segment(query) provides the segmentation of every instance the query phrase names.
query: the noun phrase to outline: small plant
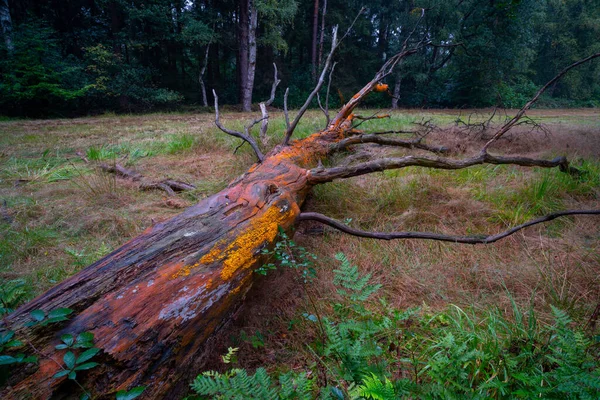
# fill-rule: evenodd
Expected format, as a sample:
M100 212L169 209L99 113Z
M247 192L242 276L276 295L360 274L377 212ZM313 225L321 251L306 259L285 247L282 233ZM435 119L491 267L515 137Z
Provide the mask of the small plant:
M316 358L310 371L281 373L277 379L269 376L263 368L258 368L253 375L242 369L233 369L225 373L209 371L198 376L191 385L197 395L220 399L298 399L365 399L388 400L404 398L417 399L502 399L525 398L564 399L600 399L600 370L598 338L592 339L581 330L573 328L573 323L565 311L553 308L554 325L542 325L531 308L524 313L513 300L513 316L507 319L498 309L482 315L453 306L439 313L431 313L426 309L399 310L389 306L385 300L374 301L374 297L382 285L370 283L370 275L364 275L341 253L335 256L340 263L333 280L338 297L333 303L333 311L325 315L305 313L301 323L318 324L322 341L308 340L307 351ZM313 376L321 377L318 381Z
M30 288L23 279L17 279L15 280L10 280L0 284L0 317L8 314L15 310L13 309L27 298L30 292Z
M255 272L262 275L266 275L269 270L275 270L278 265L284 267L289 267L300 271L303 282L308 284L316 275L316 271L314 267L314 262L317 256L309 252L304 247L298 246L280 227L279 232L279 240L277 241L273 250L263 249L262 254L270 256L275 262L265 264L255 270Z

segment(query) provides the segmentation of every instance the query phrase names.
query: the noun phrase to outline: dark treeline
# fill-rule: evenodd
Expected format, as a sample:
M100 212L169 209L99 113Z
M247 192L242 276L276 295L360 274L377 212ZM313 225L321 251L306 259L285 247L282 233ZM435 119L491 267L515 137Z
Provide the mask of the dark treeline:
M600 0L324 0L0 0L1 41L0 46L0 114L28 116L69 116L110 111L143 111L212 104L214 88L223 104L239 104L241 110L268 97L273 77L273 62L277 65L282 82L274 106L281 106L285 87L290 87L289 103L292 107L299 106L313 86L329 50L332 27L338 24L342 35L363 6L364 10L335 56L336 65L332 86L332 106L337 105L370 79L385 59L399 49L416 25L413 40L427 39L439 44L462 44L454 47L426 47L407 60L387 81L400 107L444 107L521 106L537 89L565 66L586 55L600 51ZM547 106L600 106L600 61L594 61L571 73L548 91L541 103ZM394 101L392 96L375 96L371 105L384 106ZM422 8L426 9L425 17L418 23Z

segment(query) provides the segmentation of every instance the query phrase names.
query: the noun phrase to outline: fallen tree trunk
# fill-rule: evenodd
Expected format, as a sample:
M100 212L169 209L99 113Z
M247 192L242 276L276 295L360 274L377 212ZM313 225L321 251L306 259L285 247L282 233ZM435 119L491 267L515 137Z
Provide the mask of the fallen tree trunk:
M2 399L68 397L76 388L75 383L96 396L108 398L117 391L141 385L147 386L143 398L176 398L187 391L191 377L198 373L208 338L224 323L251 286L253 269L262 263L262 250L274 245L280 228L289 231L298 220L314 219L336 227L336 222L318 215L300 215L300 208L312 186L333 180L389 169L411 166L431 168L457 169L485 163L548 167L557 167L566 172L573 172L565 159L560 157L550 161L515 157L492 156L487 153L488 142L480 155L461 160L430 156L390 158L341 167L323 168L320 161L352 144L359 146L370 141L382 145L406 147L436 153L445 152L443 147L424 145L421 141L367 140L347 141L348 137L362 133L353 128L353 110L368 93L388 88L380 83L403 57L415 51L404 51L389 59L376 76L343 107L325 130L286 145L301 115L287 129L285 143L263 156L250 134L226 130L220 125L217 107L216 122L221 129L251 143L260 161L222 191L189 208L179 216L153 226L112 253L23 306L3 320L0 330L12 330L39 359L39 364L15 371L7 387L0 393ZM68 349L55 349L64 334L77 335L84 332L94 333L94 346L101 350L94 360L100 364L77 374L77 382L56 374L64 371L63 358ZM72 308L74 317L57 325L28 327L33 310L42 310L46 313L61 308ZM368 235L354 230L353 234Z
M328 154L330 144L344 137L344 130L332 129L311 136L290 146L278 148L224 190L204 200L173 219L157 224L109 255L20 308L5 320L5 324L16 332L16 336L33 345L41 355L38 368L32 373L20 371L13 378L13 387L3 392L3 398L45 398L69 388L66 377L52 378L61 369L59 365L66 350L55 350L61 335L91 332L95 337L95 346L101 349L100 365L81 375L82 385L92 393L105 394L139 385L147 385L145 396L152 398L170 397L187 389L191 375L198 372L194 365L202 355L206 339L225 321L227 316L251 286L253 268L261 264L261 250L275 242L279 227L289 230L293 225L310 186L308 182L309 169ZM38 309L48 312L58 308L71 308L75 316L53 333L46 327L31 329L24 327L31 319L29 312Z

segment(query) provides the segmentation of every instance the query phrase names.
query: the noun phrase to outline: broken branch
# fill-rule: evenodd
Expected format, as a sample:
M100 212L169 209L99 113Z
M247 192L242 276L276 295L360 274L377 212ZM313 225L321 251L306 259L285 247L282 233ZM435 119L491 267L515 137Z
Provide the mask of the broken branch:
M567 210L550 214L521 224L501 233L494 235L453 236L429 232L412 232L408 231L402 232L370 232L352 228L339 221L318 213L310 212L301 213L296 220L297 222L306 221L316 221L351 235L360 237L387 240L404 239L422 239L469 244L486 244L493 243L530 226L553 220L560 217L572 215L600 215L600 210Z
M114 165L103 163L99 165L100 169L106 172L111 173L123 178L130 179L135 182L140 182L138 187L142 190L146 190L157 189L165 191L170 196L175 196L177 192L192 190L196 188L194 185L174 180L168 179L161 181L149 181L141 174L131 169L126 168L116 162Z
M214 88L212 91L214 96L215 114L215 123L218 128L225 133L241 139L250 144L255 153L257 157L259 162L263 161L264 157L255 140L247 133L244 133L228 129L223 126L220 121L219 111L218 104L218 97ZM263 119L253 121L246 129L247 132L250 127L257 123Z

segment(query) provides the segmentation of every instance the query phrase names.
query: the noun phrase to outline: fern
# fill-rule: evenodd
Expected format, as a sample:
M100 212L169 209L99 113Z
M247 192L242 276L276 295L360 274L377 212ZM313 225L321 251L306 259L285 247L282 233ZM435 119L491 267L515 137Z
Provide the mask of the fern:
M264 368L258 368L254 375L249 375L245 369L234 369L224 374L212 371L198 376L191 385L192 389L199 395L219 399L241 400L246 399L265 400L288 399L313 399L314 382L306 377L306 374L295 374L291 372L281 375L279 379L279 385L275 384Z
M369 281L371 277L371 274L367 274L361 277L356 266L352 266L350 262L343 253L337 253L335 258L341 262L340 269L334 270L335 276L333 282L334 284L345 289L338 288L337 292L341 295L348 298L354 302L364 302L374 293L381 288L381 284L370 284Z
M0 317L12 312L16 306L26 299L30 291L30 287L26 285L25 281L21 279L17 279L15 280L11 280L4 283L0 284Z

